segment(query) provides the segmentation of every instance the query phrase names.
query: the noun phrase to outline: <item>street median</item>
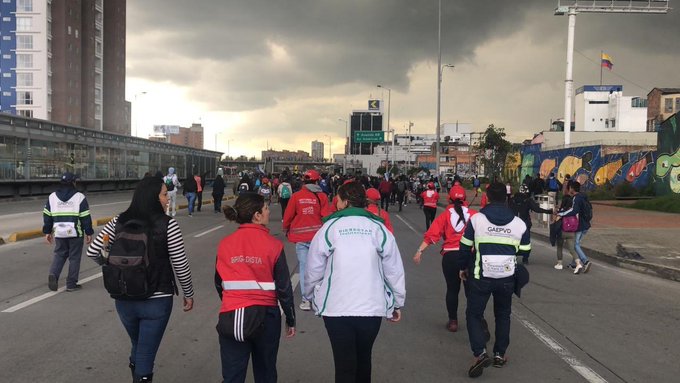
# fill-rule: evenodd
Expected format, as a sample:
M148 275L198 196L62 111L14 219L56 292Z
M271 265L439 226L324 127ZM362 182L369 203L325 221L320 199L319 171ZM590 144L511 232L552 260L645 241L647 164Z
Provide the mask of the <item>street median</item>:
M8 239L8 242L14 242L42 237L45 234L39 229L37 230L33 230L20 232L16 232L11 234Z

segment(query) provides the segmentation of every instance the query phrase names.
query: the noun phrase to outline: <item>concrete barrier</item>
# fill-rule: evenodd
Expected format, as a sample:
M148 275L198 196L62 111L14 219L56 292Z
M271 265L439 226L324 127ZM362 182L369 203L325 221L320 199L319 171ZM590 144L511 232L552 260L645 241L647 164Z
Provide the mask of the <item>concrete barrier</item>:
M44 236L44 235L41 229L37 230L33 230L29 231L17 232L11 234L8 240L10 242L16 242L22 240L32 239L37 238Z
M3 238L1 236L0 238L0 245L5 244L5 242Z

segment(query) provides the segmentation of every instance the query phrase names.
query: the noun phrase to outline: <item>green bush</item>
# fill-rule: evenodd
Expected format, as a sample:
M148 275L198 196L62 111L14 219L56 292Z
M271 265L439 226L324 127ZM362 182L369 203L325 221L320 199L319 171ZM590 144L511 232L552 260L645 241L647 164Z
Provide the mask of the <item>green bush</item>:
M672 213L680 213L680 195L672 194L673 195L668 195L651 199L641 200L636 201L632 204L626 205L620 205L630 208L665 212Z
M611 200L615 199L615 194L613 188L608 184L603 186L599 186L592 190L587 193L590 200Z
M639 195L639 193L630 183L626 182L621 182L614 187L614 192L615 196L620 197L631 197Z

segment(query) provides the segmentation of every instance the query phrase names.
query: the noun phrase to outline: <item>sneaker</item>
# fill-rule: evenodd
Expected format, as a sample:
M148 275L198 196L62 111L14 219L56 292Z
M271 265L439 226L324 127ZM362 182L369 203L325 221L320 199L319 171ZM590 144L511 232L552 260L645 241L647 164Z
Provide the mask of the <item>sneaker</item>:
M447 330L451 332L457 332L458 328L458 321L456 320L449 320L446 326Z
M475 358L473 365L469 368L468 375L469 377L474 378L481 376L483 373L483 369L490 366L492 364L492 360L489 357L486 352L482 353L482 354Z
M71 287L67 287L66 291L68 292L72 292L77 291L83 288L82 287L80 284L76 284L75 286Z
M194 217L193 216L191 213L187 215L190 217Z
M553 267L557 270L562 270L563 268L563 267L562 263L558 263Z
M498 368L502 368L507 362L507 358L499 353L495 353L494 356L493 363L493 367Z
M299 307L301 310L306 311L310 311L311 309L311 303L308 301L304 300L300 303Z
M583 269L583 273L588 273L590 269L591 265L591 263L592 262L588 261L584 264Z
M580 272L583 268L584 267L580 264L578 264L574 269L574 274L580 274Z
M172 217L175 217L176 216L176 212L173 212L172 215Z
M58 289L58 281L56 276L54 275L49 275L48 278L48 286L51 291L57 291Z

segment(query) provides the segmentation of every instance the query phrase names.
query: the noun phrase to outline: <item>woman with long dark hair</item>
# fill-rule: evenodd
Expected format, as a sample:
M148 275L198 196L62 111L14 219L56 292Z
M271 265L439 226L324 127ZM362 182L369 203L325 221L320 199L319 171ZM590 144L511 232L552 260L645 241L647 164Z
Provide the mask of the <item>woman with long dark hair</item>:
M465 189L457 185L451 188L449 192L449 205L444 212L437 217L424 235L424 239L413 258L415 264L420 264L422 253L428 246L435 244L443 238L444 242L440 252L442 256L442 270L447 284L446 297L446 305L448 313L448 321L445 327L450 331L455 333L458 329L457 312L461 280L459 276L460 269L458 264L460 240L471 217L477 211L467 208Z
M191 273L185 251L181 232L176 220L166 215L164 209L168 202L167 188L160 177L146 177L139 182L130 205L127 210L112 219L97 236L88 249L87 255L101 265L108 263L104 256L114 245L117 235L126 224L132 221L143 222L148 229L150 246L154 248L149 253L147 275L151 291L149 296L141 300L116 299L115 304L119 317L131 340L131 352L129 358L129 366L132 372L134 382L151 382L153 377L154 360L172 311L173 297L176 293L175 277L177 278L184 294L183 306L184 312L193 309L193 287Z
M338 190L337 212L324 219L325 223L313 238L309 250L304 289L304 296L311 298L316 314L322 317L330 340L334 358L336 382L371 382L371 360L372 348L384 317L396 323L400 320L405 298L405 278L401 256L394 237L385 226L381 218L366 210L366 195L363 186L356 181L342 185Z
M225 206L223 210L226 218L239 224L238 230L223 239L218 246L215 277L215 285L222 301L217 328L219 339L223 381L232 383L245 382L249 360L252 355L254 381L258 383L277 382L276 364L281 332L281 314L279 304L286 316L287 338L295 336L295 316L293 291L282 241L270 236L268 228L270 214L269 205L265 203L264 197L255 193L242 193L233 206Z

